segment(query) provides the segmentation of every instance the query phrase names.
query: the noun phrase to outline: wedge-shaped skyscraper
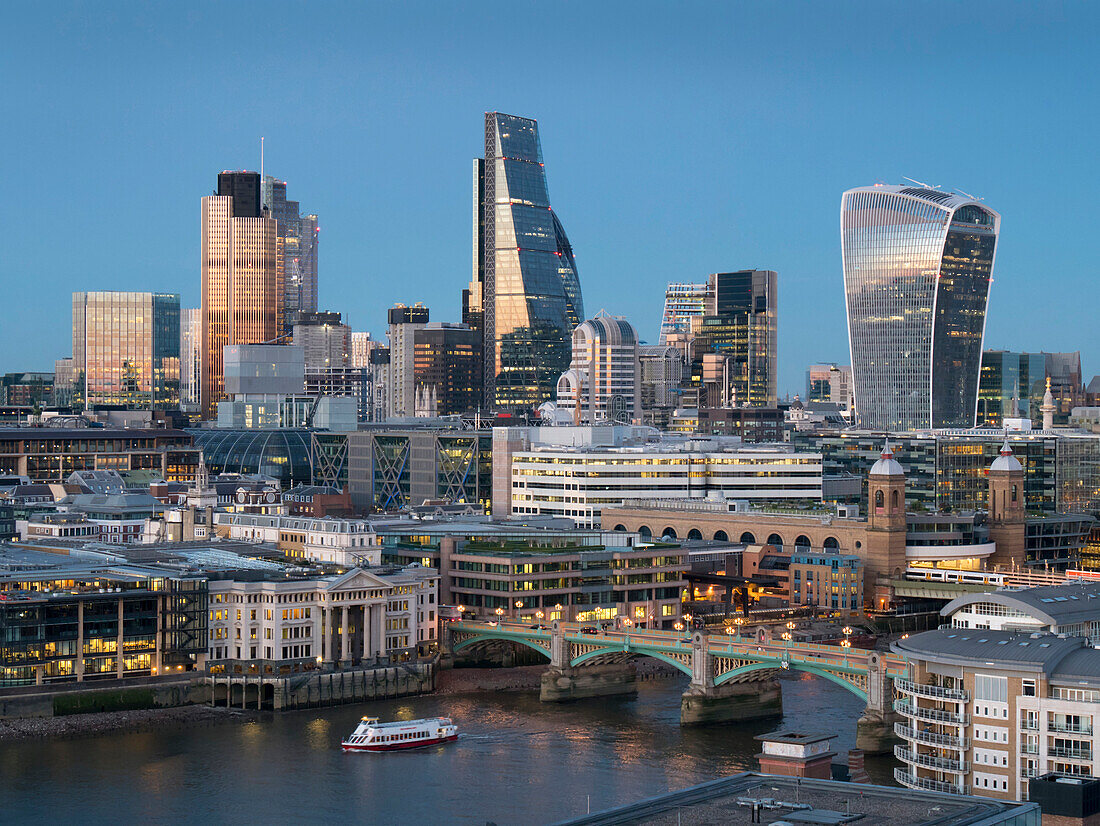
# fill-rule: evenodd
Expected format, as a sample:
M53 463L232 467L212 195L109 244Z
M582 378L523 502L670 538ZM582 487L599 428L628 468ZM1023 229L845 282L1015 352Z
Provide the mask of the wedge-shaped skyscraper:
M1001 216L971 197L922 187L876 186L848 190L842 197L841 222L843 264L856 411L861 428L891 430L974 427L986 310Z
M571 245L549 202L537 121L493 111L485 115L485 158L475 162L475 271L469 297L469 308L483 324L483 393L487 408L504 411L535 407L553 397L557 380L570 364L572 330L584 319L581 292Z

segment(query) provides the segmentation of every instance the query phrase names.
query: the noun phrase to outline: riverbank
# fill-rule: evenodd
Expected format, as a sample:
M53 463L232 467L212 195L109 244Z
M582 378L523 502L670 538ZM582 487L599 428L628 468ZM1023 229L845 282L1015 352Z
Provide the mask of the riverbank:
M490 691L536 691L540 689L542 676L547 670L546 664L505 668L452 668L439 671L434 695L445 695L475 693ZM637 680L665 679L684 675L680 671L663 663L652 660L643 660L636 663Z
M259 713L236 709L214 708L203 705L190 705L179 707L79 714L47 718L27 718L0 720L0 742L54 737L63 738L99 735L105 733L143 730L155 726L197 726L247 722L257 718Z

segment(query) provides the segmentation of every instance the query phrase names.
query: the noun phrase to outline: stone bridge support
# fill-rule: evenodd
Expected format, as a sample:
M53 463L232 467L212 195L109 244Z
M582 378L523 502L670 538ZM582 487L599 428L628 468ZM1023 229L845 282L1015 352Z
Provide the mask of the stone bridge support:
M856 747L867 753L875 754L889 752L898 739L893 731L893 724L902 718L893 709L893 698L892 681L887 675L887 667L880 652L871 652L868 658L867 705L857 724Z
M630 662L586 665L579 667L572 667L571 645L566 639L560 622L555 620L551 627L551 661L549 669L541 677L540 700L544 702L565 702L580 699L636 693L636 669Z
M692 677L688 688L682 696L681 711L681 726L737 722L782 715L782 697L779 682L767 671L762 671L749 680L715 685L713 656L709 650L706 633L696 631L692 639Z

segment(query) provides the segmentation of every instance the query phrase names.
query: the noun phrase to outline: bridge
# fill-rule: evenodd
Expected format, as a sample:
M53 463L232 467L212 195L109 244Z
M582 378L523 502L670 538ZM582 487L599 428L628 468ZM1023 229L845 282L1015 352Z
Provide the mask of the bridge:
M625 632L554 620L549 627L510 622L459 621L448 623L445 644L457 659L491 646L512 645L534 650L549 660L549 670L543 675L540 696L543 701L554 702L635 692L633 660L647 656L686 674L691 679L682 699L681 722L686 725L740 721L781 714L782 704L777 675L783 671L802 671L833 682L859 697L867 706L857 725L857 746L873 754L887 750L892 736L893 678L907 676L907 662L896 655L839 646L774 640L768 628L759 628L748 636L712 635L702 631L691 632L638 629Z

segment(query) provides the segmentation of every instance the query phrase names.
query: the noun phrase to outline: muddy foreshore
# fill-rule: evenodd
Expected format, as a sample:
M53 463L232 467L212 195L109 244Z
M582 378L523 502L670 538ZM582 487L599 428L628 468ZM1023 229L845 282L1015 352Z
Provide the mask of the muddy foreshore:
M42 718L24 718L0 720L0 742L48 737L73 737L90 736L119 731L134 731L164 725L185 725L189 727L234 722L247 722L258 718L261 712L209 707L201 704L180 707L79 714Z

